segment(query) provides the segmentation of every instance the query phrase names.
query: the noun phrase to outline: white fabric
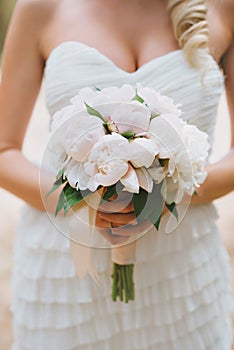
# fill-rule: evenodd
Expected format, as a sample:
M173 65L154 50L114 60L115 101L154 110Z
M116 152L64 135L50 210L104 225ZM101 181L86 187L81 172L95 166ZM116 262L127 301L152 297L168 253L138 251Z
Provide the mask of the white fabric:
M15 339L14 350L174 350L230 350L232 338L231 333L230 314L233 308L229 284L229 260L215 223L217 216L213 204L199 206L191 206L184 219L172 234L166 235L162 228L157 234L153 231L138 240L136 253L135 278L136 293L134 302L128 304L111 302L111 252L107 249L92 249L93 259L100 276L101 288L87 275L81 282L77 277L71 257L69 240L61 234L49 220L47 215L27 206L23 209L21 221L18 228L18 236L15 246L15 266L13 279L14 297L13 306ZM97 50L79 42L69 41L61 44L53 50L47 62L45 73L45 84L48 107L51 114L68 104L70 99L83 86L95 86L101 88L108 86L140 82L174 98L176 103L181 103L184 113L183 118L208 133L212 143L218 101L223 87L223 77L217 65L210 55L210 68L202 82L200 73L187 63L181 50L175 51L154 59L133 73L125 72ZM66 225L66 219L60 217L61 225Z

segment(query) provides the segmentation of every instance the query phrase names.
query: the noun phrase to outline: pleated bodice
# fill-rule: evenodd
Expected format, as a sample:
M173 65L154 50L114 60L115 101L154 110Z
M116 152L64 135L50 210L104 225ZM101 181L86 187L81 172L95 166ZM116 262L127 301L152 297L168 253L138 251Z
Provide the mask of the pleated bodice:
M134 72L130 73L123 70L117 66L108 58L96 49L80 42L74 41L66 41L54 48L47 61L45 71L45 85L47 105L51 114L67 105L72 97L82 88L86 86L91 86L101 88L111 86L120 86L125 83L130 84L135 84L139 81L142 85L151 87L163 94L167 95L173 98L175 102L182 104L183 118L190 123L195 125L203 131L208 133L210 142L212 144L215 121L217 113L217 107L221 92L223 88L223 75L214 59L209 55L209 66L203 78L201 71L192 67L186 60L182 50L178 50L170 52L164 55L153 59L139 68Z

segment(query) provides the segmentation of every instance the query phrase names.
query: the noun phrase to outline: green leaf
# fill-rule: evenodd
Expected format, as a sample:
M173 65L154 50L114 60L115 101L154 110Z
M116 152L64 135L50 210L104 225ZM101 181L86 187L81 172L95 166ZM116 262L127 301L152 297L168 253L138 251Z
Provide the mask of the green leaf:
M65 177L64 179L63 170L61 174L61 171L60 171L57 176L56 179L56 180L53 184L52 188L48 191L47 196L47 197L56 190L63 184L68 181L67 180Z
M112 197L117 194L118 195L122 190L124 186L119 182L111 186L105 187L105 190L101 201L100 204L102 204L107 201Z
M127 139L133 139L135 134L134 133L133 131L127 131L129 132L125 132L120 135L124 137Z
M107 123L103 123L103 127L108 134L110 134L110 132L108 128L108 124Z
M97 110L90 106L86 103L85 104L86 108L88 113L91 115L95 116L99 118L105 123L105 119L104 118Z
M103 195L101 202L101 204L105 202L106 201L107 201L116 194L117 194L116 189L116 185L111 185L113 186L106 187L106 189Z
M58 202L56 207L55 216L57 216L60 211L64 208L64 203L65 195L64 197L64 192L62 189L62 193L61 191Z
M133 194L133 200L132 198L134 209L135 214L138 220L138 222L141 222L145 220L147 216L147 215L143 217L141 215L146 205L147 201L149 195L147 191L146 191L141 188L138 194Z
M158 230L159 230L159 226L161 221L162 215L163 214L161 214L154 224L155 228Z
M110 186L112 187L108 187L104 194L104 195L102 199L103 202L107 201L115 195L117 194L115 186Z
M96 86L94 86L95 90L100 92L102 90Z
M57 175L56 178L57 179L58 179L62 176L64 176L64 168L63 168L59 170Z
M151 115L150 121L151 120L152 120L161 115L160 113L156 113L158 114Z
M161 167L164 167L165 165L165 160L167 159L161 159L159 158L158 160Z
M63 208L64 210L64 215L66 215L70 208L71 208L75 205L81 201L87 196L91 193L93 193L88 190L84 191L76 190L75 188L71 187L69 183L66 183L66 184L60 194L55 213L55 217Z
M64 208L64 215L66 215L69 210L75 205L82 201L85 198L81 195L77 195L75 198L75 196L69 200L68 201L65 197Z
M138 95L137 91L136 94L132 99L133 102L135 100L143 104L144 103L144 99Z
M147 219L158 229L160 223L164 201L161 194L161 184L154 184L154 187L152 193L148 193L145 191L141 189L139 194L134 194L133 196L133 200L134 210L137 217L137 219L139 223Z
M155 227L158 231L161 220L164 202L164 200L161 194L161 188L162 184L155 184L151 195L151 200L149 204L149 205L152 209L150 216L149 214L149 219L151 222Z
M64 212L65 216L67 214L68 210L81 201L88 195L92 192L88 191L83 191L77 190L69 185L68 183L64 188Z
M168 209L176 218L178 221L178 214L176 206L176 203L174 202L170 204L165 203L165 204Z
M76 195L78 191L75 188L71 187L71 186L68 182L67 184L64 188L64 193L67 199L71 198Z
M197 191L194 191L193 195L198 196L198 195Z

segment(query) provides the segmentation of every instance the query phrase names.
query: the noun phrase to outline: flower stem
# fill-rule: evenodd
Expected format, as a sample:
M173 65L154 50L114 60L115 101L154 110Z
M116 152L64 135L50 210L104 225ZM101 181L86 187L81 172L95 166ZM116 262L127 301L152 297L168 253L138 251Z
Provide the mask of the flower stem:
M122 274L123 284L124 288L125 298L125 302L128 303L129 299L129 295L127 281L126 270L127 266L125 265L124 264L122 270L121 268Z
M125 301L126 304L130 301L128 300L134 300L135 296L134 295L134 283L133 278L134 266L133 264L125 265L120 265L116 263L113 263L113 269L112 280L113 278L112 287L112 300L116 302L118 297L121 301Z
M112 291L112 300L115 301L117 300L117 268L116 264L113 264L113 272L112 276L113 280Z

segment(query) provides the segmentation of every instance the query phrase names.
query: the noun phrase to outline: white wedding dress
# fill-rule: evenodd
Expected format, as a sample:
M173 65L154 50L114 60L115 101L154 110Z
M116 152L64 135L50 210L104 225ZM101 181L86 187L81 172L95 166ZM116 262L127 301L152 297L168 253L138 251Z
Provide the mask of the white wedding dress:
M149 233L137 241L135 272L135 301L128 304L119 302L115 303L111 301L111 263L110 250L94 250L93 257L102 282L102 289L88 276L81 280L77 277L70 253L69 240L61 234L49 220L47 215L28 206L24 207L15 245L15 265L13 279L14 298L13 305L15 340L13 350L196 350L230 350L232 339L230 316L233 306L229 283L229 260L215 223L217 216L214 206L210 204L190 207L184 219L171 235L167 235L162 231ZM48 108L51 114L69 104L70 98L77 93L80 88L87 86L103 88L109 86L120 86L125 83L134 84L138 82L145 86L149 86L173 98L176 103L182 103L183 117L190 123L195 124L209 135L209 140L212 144L218 102L223 88L223 76L213 58L209 56L210 66L202 82L200 72L193 68L187 63L182 50L174 51L152 60L141 67L135 72L129 73L121 69L96 49L75 41L69 41L61 44L52 51L45 68L45 85Z

